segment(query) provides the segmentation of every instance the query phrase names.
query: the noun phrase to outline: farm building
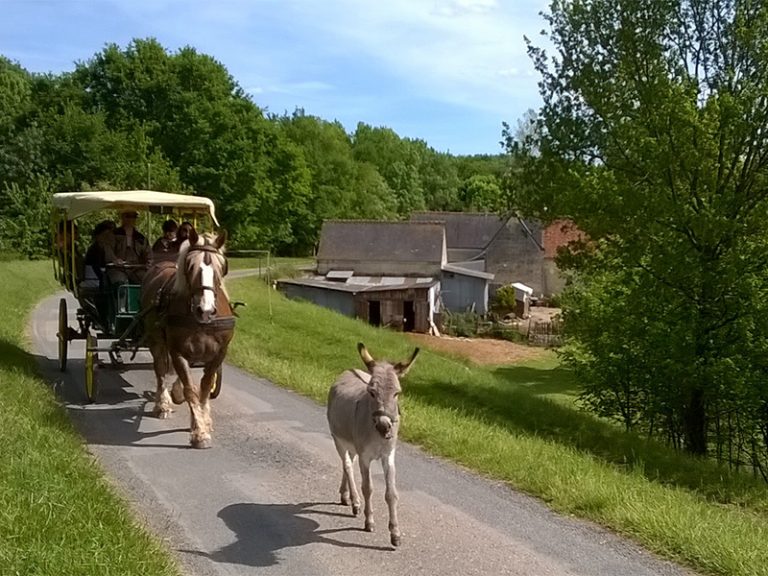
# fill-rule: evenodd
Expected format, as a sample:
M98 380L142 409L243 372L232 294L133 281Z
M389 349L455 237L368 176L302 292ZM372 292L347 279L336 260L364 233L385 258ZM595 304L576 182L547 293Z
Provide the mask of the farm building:
M564 283L554 261L558 248L581 237L581 233L570 223L563 221L554 222L546 227L535 221L524 220L516 216L503 218L496 214L451 212L415 212L411 217L411 221L443 222L445 226L447 256L449 264L493 274L492 290L503 285L521 282L533 288L535 295L549 296L561 291Z
M429 332L439 328L442 309L457 311L474 310L483 315L488 309L489 282L494 276L481 270L448 264L444 224L440 222L327 221L323 225L317 257L316 276L278 281L278 288L289 297L303 299L331 308L349 316L363 319L372 324L389 326L406 331Z

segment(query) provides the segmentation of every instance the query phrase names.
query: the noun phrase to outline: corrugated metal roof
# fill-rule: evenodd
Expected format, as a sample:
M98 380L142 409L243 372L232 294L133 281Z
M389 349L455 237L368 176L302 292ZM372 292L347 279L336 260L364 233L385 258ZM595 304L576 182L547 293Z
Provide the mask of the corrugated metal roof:
M357 278L368 281L365 284L345 282L345 283L326 280L321 276L307 278L285 279L277 280L278 284L288 284L312 287L353 293L394 290L402 290L414 288L429 288L438 282L433 278L396 278L402 282L394 283L381 283L382 277L376 278L377 277Z

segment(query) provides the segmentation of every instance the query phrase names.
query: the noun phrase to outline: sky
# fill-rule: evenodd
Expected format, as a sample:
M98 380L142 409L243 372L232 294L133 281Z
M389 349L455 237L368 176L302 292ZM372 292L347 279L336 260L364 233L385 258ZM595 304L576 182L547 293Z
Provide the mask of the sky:
M31 72L58 73L73 70L76 62L86 62L111 42L125 48L132 39L154 37L171 53L187 45L220 61L259 107L279 115L302 107L306 113L331 121L339 120L350 134L359 122L391 128L402 137L419 138L438 151L456 154L495 154L503 151L500 144L503 121L515 126L528 109L539 109L538 76L526 52L525 35L537 45L547 46L540 32L546 25L539 12L546 9L547 0L0 0L0 53Z

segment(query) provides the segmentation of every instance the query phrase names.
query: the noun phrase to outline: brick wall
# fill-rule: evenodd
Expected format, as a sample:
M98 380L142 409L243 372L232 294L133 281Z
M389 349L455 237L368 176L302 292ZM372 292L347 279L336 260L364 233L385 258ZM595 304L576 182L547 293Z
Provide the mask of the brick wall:
M557 249L562 246L566 246L569 242L581 239L585 235L573 223L567 220L558 220L553 222L543 230L543 235L544 257L552 260L557 254Z

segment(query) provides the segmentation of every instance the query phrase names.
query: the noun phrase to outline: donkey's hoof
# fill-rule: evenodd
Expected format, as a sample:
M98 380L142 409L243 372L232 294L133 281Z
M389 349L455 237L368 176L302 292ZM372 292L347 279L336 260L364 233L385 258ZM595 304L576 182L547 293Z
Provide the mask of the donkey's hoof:
M351 503L349 495L341 495L340 500L340 504L344 506L347 506L351 504Z
M374 530L374 523L371 521L367 521L365 524L365 531L368 532L373 532Z
M212 440L209 438L200 438L196 439L191 439L191 446L196 449L207 449L212 447Z
M357 517L360 511L360 506L358 505L353 505L352 508L352 512L353 516Z
M162 410L164 409L158 409L156 408L153 412L154 416L159 419L166 419L170 417L172 411L168 409Z
M392 534L391 537L391 546L396 547L400 546L401 542L401 536Z

